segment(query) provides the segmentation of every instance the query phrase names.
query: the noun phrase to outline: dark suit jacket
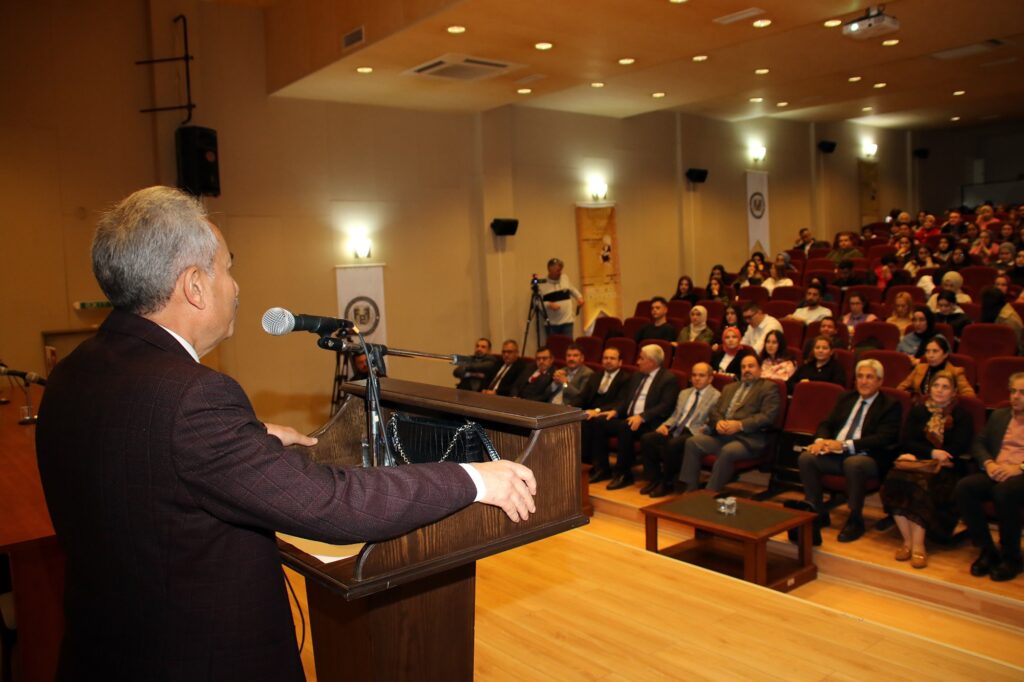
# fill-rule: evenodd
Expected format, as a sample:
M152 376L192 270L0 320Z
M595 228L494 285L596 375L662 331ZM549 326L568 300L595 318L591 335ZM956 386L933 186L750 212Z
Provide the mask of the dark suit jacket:
M285 449L256 418L242 388L230 378L196 362L172 336L149 320L115 309L97 332L54 369L42 402L36 436L41 479L57 538L66 554L65 627L58 679L217 680L297 680L303 679L274 530L340 544L393 537L444 516L472 502L476 487L459 465L438 464L389 468L341 470L319 465L300 452Z
M967 473L965 460L960 456L969 454L973 438L973 418L962 405L956 405L952 411L952 425L944 431L942 449L953 455L953 464L955 472L959 477ZM925 430L932 415L925 405L915 405L909 410L905 426L902 446L897 454L907 453L912 454L919 459L931 459L933 450L937 447L925 436Z
M600 384L604 376L604 371L595 371L584 388L581 405L582 409L597 409L602 411L613 410L618 410L619 404L627 400L624 396L630 380L631 373L621 368L612 380L607 391L603 394L599 393Z
M984 470L985 462L990 459L996 459L1002 447L1002 443L1012 417L1012 408L1007 407L996 410L990 416L983 431L976 436L973 444L972 453L979 466Z
M680 388L676 376L670 371L660 367L648 389L642 416L645 424L652 424L651 428L656 428L672 414ZM624 418L628 416L627 412L629 405L641 383L648 376L641 372L637 372L631 377L623 395L623 401L616 406L619 418Z
M521 374L529 365L525 359L521 358L517 358L512 364L509 369L502 378L495 390L497 395L508 396L514 396L513 392ZM503 365L498 365L495 373L495 377L499 373Z
M899 442L902 419L902 406L900 402L881 391L865 415L861 431L862 437L853 441L856 452L864 452L874 459L879 469L879 474L883 478L894 457ZM856 406L860 396L857 391L849 391L841 395L829 415L819 426L816 432L818 438L833 439L837 437Z
M553 365L531 382L530 378L537 369L536 363L530 363L521 373L514 389L512 395L523 399L539 401L546 401L553 395L551 391L554 371Z
M707 425L709 435L717 435L717 422L727 419L739 420L743 423L742 431L731 437L741 442L752 452L764 448L767 442L766 432L772 427L780 409L779 389L773 380L765 379L757 379L737 409L731 417L727 417L728 408L743 382L736 381L728 384L723 388L718 401L709 413Z
M479 358L474 356L468 363L453 370L453 375L460 380L455 388L473 391L480 391L488 386L502 364L501 360L492 355L488 354Z

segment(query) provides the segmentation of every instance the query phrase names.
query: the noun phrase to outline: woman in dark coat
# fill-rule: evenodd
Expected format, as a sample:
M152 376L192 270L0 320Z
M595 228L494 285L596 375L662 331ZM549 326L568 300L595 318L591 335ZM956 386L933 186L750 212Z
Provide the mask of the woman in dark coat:
M966 473L964 455L969 452L973 436L973 421L970 414L957 401L956 380L949 372L941 371L932 379L928 401L910 408L904 430L903 452L896 461L935 460L941 461L941 468L935 473L901 470L894 466L887 475L881 494L885 510L893 516L904 540L903 547L894 555L897 561L910 561L913 568L924 568L927 564L925 545L926 534L938 540L949 541L959 516L952 494L957 480Z
M840 386L846 387L846 377L844 369L835 359L833 355L833 340L826 336L819 336L814 339L811 354L807 361L799 367L786 383L791 394L796 384L805 381L820 381L834 383Z

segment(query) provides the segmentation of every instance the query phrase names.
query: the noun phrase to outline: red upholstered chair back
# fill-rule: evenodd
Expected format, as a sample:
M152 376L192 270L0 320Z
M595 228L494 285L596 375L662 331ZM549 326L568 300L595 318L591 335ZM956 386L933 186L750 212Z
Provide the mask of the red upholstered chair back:
M805 291L804 287L800 286L780 286L774 288L771 296L772 300L790 301L797 302L803 300Z
M780 320L785 317L792 314L795 311L797 302L795 301L780 299L773 299L764 304L764 309L766 313Z
M670 300L668 307L668 316L685 320L685 324L689 324L689 315L691 308L691 302L684 300Z
M866 256L871 260L879 259L883 256L889 254L893 254L897 251L894 246L887 244L877 244L869 247Z
M961 308L970 320L975 323L981 322L981 307L980 303L961 303L959 304Z
M809 250L809 252L807 255L807 259L809 260L817 258L825 258L832 249L827 246L825 247L815 247Z
M980 390L980 398L986 408L991 409L996 409L1008 399L1008 380L1011 375L1018 372L1024 372L1024 357L996 357L990 358L981 365L979 380Z
M783 333L786 339L787 345L801 349L804 342L804 337L806 329L804 324L798 320L794 320L778 318L782 327Z
M570 336L554 334L546 338L546 344L555 359L560 360L564 360L567 347L574 341Z
M839 397L844 391L843 387L827 382L807 381L796 384L794 389L784 425L782 430L789 433L814 434L818 426L828 415L834 407Z
M833 359L839 363L843 368L846 381L845 385L847 389L853 388L854 382L855 355L852 351L839 348L833 349Z
M685 372L688 376L694 364L698 362L704 362L710 364L712 353L710 345L702 342L683 342L676 345L674 353L672 367L681 371Z
M646 318L649 320L651 316L651 301L649 300L641 300L636 303L633 314L633 317L641 317Z
M973 431L975 435L979 434L984 429L986 422L986 412L985 405L980 398L966 396L960 396L958 401L972 417L973 425Z
M603 347L603 339L596 336L581 336L576 338L575 343L580 346L584 356L585 362L600 364Z
M994 267L986 266L969 266L961 269L959 273L963 278L965 286L968 286L979 291L985 287L993 285L997 273Z
M690 375L687 373L677 369L673 368L670 370L674 376L675 376L681 390L689 387L690 383Z
M721 320L724 316L725 306L721 301L705 299L706 300L699 300L697 304L705 307L708 312L709 319L713 318L719 320Z
M971 356L960 353L951 353L948 357L949 362L953 365L962 368L966 379L971 386L976 388L978 383L977 363Z
M615 336L622 335L623 323L620 318L612 316L603 316L597 318L594 324L593 335L594 336L603 340Z
M979 365L983 364L985 360L995 357L1016 355L1017 347L1017 337L1012 328L1004 325L988 323L975 323L966 326L963 331L958 348L958 353L972 356Z
M904 424L905 424L909 411L913 404L913 397L909 392L883 386L881 389L882 392L898 400L901 404L902 409L901 438Z
M721 392L726 385L736 380L736 377L732 375L719 372L715 372L712 379L712 385Z
M893 350L870 350L861 355L862 359L876 359L882 364L884 374L882 386L894 388L913 371L913 364L907 354Z
M666 369L671 367L672 365L674 349L671 342L660 339L646 339L638 344L637 351L638 354L643 347L647 345L656 345L660 347L664 353L663 366Z
M899 329L895 325L885 322L877 321L875 322L863 322L855 328L854 334L851 345L855 347L873 339L877 341L881 348L894 351L899 343L900 335Z
M625 337L612 337L605 342L605 347L613 347L619 350L623 364L633 365L635 361L637 349L637 345L633 338Z
M808 266L803 275L803 283L805 287L815 277L821 278L824 282L830 282L835 276L834 269L814 268L809 265Z
M631 339L635 339L637 332L651 322L650 318L640 317L633 316L625 319L623 327L625 336Z
M827 257L815 257L807 260L805 264L805 271L810 270L818 270L833 273L837 264Z
M767 302L770 298L770 293L765 287L758 285L751 285L738 290L737 296L739 300L744 302L751 301L761 304Z

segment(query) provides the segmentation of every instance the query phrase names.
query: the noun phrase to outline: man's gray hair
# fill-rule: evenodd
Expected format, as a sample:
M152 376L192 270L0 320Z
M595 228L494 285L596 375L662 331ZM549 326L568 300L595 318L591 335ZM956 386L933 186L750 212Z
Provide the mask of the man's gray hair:
M92 246L93 272L101 288L115 308L143 315L159 311L170 299L178 276L187 268L196 265L212 277L214 270L214 261L218 248L218 240L207 222L205 209L196 199L174 188L155 186L134 192L103 215L98 223Z
M864 359L859 361L856 366L855 371L859 371L863 367L869 368L874 371L879 380L884 380L884 368L881 362L876 359L870 358L868 359Z
M664 360L664 351L658 344L649 344L641 347L641 352L650 359L656 362L659 366L663 364Z

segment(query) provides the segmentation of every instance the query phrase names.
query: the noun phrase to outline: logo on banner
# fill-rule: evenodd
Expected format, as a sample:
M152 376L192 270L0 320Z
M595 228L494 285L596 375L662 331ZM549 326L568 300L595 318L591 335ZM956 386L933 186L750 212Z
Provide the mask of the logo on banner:
M760 192L755 192L750 196L749 203L749 209L752 216L756 219L760 219L764 216L766 205L766 201L764 195Z
M381 319L378 305L372 298L365 296L361 296L352 299L347 305L344 312L343 317L352 321L357 325L364 336L370 336L377 328Z

